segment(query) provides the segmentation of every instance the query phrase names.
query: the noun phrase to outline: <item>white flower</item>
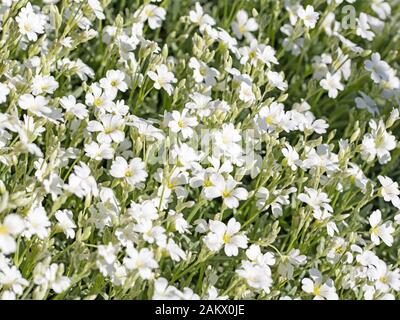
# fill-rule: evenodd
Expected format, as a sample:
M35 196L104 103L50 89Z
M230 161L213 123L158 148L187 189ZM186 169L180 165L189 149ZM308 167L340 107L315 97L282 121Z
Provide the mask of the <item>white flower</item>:
M185 170L183 169L188 169L192 167L197 164L197 163L200 159L201 154L197 151L189 146L188 144L184 143L183 143L179 145L175 144L171 150L171 160L169 161L176 163L180 169Z
M55 216L58 222L58 226L59 226L66 236L68 238L72 239L75 237L75 233L74 229L76 228L76 225L73 219L73 214L71 210L59 210L55 212Z
M299 111L295 109L288 112L290 115L291 120L294 126L296 126L298 130L305 132L309 134L315 132L319 134L326 133L326 130L329 126L325 120L321 119L316 119L313 113L309 111L305 110L301 110Z
M43 181L43 185L47 193L51 194L53 201L60 195L63 193L63 188L64 184L62 179L56 173L52 172L48 177L48 178Z
M301 5L298 9L297 12L298 17L302 20L304 24L307 28L311 28L311 29L315 28L315 26L319 18L319 13L315 12L313 6L309 5L308 5L305 10Z
M201 234L206 233L208 232L209 228L206 220L204 219L198 219L194 221L194 225L196 225L195 232L197 232Z
M200 26L200 28L204 27L206 25L211 25L209 26L215 25L215 20L209 15L204 13L204 11L202 7L199 2L195 2L195 9L190 11L189 14L189 18L191 22Z
M311 278L304 278L302 281L302 290L307 293L314 295L314 300L338 300L338 296L332 279L328 279L324 284L321 273L316 269L312 269L309 271Z
M246 103L255 101L256 98L253 92L252 88L253 87L245 82L242 82L240 85L239 99Z
M91 216L89 220L93 222L98 229L103 230L105 226L112 226L119 216L120 212L119 202L111 188L102 187L99 193L100 201L96 206L97 207L91 206L89 209L91 213Z
M288 166L294 171L297 169L297 165L298 165L300 161L299 159L299 155L295 149L288 143L286 141L285 145L286 147L282 149L282 153L284 156Z
M328 91L328 96L333 99L337 97L339 92L344 90L344 86L343 85L340 81L341 81L341 74L338 72L332 75L331 73L327 72L326 77L320 81L320 84L322 88Z
M19 235L24 230L25 226L24 220L18 215L14 214L8 214L4 219L3 223L0 223L0 251L5 254L9 254L15 252L16 248L16 242L14 237Z
M146 242L151 244L155 243L160 246L165 246L167 239L164 228L160 226L153 226L151 220L141 220L140 223L139 223L135 225L133 230L138 233L142 234L143 238Z
M371 236L371 240L375 245L379 245L381 240L388 246L392 246L393 242L393 238L392 234L394 231L394 229L392 225L392 222L388 221L382 224L381 223L382 218L381 217L381 211L379 210L375 210L371 215L369 218L369 222L371 226L371 231L370 229Z
M233 124L223 124L221 130L216 131L213 135L215 142L215 146L213 151L218 155L222 154L227 157L235 159L239 157L242 151L240 144L242 138L239 130L235 128Z
M323 220L330 216L330 214L333 210L329 203L330 201L327 194L323 192L311 188L305 187L306 193L302 193L298 195L298 199L303 202L307 204L313 208L313 213L314 217L318 220Z
M122 157L117 156L113 162L111 166L110 175L116 178L123 178L126 182L132 186L134 186L140 183L145 181L148 174L145 169L145 165L143 161L139 158L135 158L131 159L129 163Z
M216 288L213 286L211 286L207 291L207 297L204 299L209 300L227 300L230 298L227 296L219 296L217 288Z
M61 45L65 47L66 48L72 48L72 43L73 41L71 37L68 36L60 40Z
M276 57L276 53L275 49L268 45L260 44L256 39L252 39L249 46L240 47L239 52L241 56L240 61L241 64L244 64L248 62L255 67L259 64L263 65L266 64L270 68L272 64L279 64L279 63ZM247 80L251 80L250 78Z
M360 263L361 265L369 268L374 265L376 265L379 261L379 259L374 252L368 250L364 250L364 252L360 247L356 245L352 245L351 247L352 251L356 253L356 261Z
M19 97L18 103L21 108L22 109L27 110L33 114L34 114L40 117L46 117L51 113L51 109L48 106L49 100L46 98L42 96L38 96L34 97L33 95L29 94L25 94Z
M142 8L144 9L139 9L141 21L144 22L147 20L148 23L150 28L154 30L155 29L160 27L163 20L165 20L166 14L166 12L164 8L155 6L156 5L151 4L147 4Z
M38 35L44 33L44 26L46 21L42 18L44 17L35 13L34 12L32 6L29 1L26 6L20 10L19 14L15 19L18 24L19 30L21 34L26 36L29 41L37 41Z
M320 80L326 76L326 75L329 71L329 65L331 65L333 61L333 59L331 55L325 53L320 56L314 56L312 60L312 66L314 71L313 76L314 79Z
M105 91L103 92L102 88L96 84L92 84L86 94L85 99L85 103L89 106L93 106L97 108L102 112L104 112L104 110L109 110L112 106L114 97Z
M48 218L45 209L40 205L38 206L34 206L30 209L28 214L26 218L26 231L24 231L24 235L29 238L35 234L39 239L43 240L45 238L49 235L49 228L51 224Z
M127 256L123 260L125 267L129 270L138 270L139 274L142 279L151 279L153 275L152 269L158 268L158 264L154 257L154 252L147 248L143 248L139 251L132 246L133 245L129 245L126 249Z
M371 9L378 15L380 19L384 20L391 15L391 7L389 3L385 2L385 0L373 0L372 4L371 5Z
M34 118L30 116L25 114L23 117L24 119L23 123L14 130L18 132L20 140L24 150L28 151L29 153L37 155L39 157L44 157L40 149L33 141L45 131L44 127L37 123L35 123Z
M208 117L211 113L213 110L213 108L210 102L211 101L211 97L202 94L195 92L197 93L191 94L190 93L190 97L192 101L185 104L185 108L196 111L197 114L201 117Z
M5 263L0 263L0 284L3 288L7 288L16 295L20 295L24 293L23 292L24 287L28 286L29 282L25 279L22 277L21 273L16 266L9 266Z
M365 68L366 70L371 72L371 76L372 80L376 83L379 83L383 81L389 81L391 68L390 67L385 61L381 60L381 57L379 53L373 53L371 56L371 60L369 60L365 61Z
M250 39L252 38L251 32L255 32L258 28L258 24L254 18L249 18L247 12L244 10L239 10L236 15L236 20L231 23L231 26L234 33L237 38L240 39L244 36Z
M186 254L181 248L178 244L177 245L173 239L169 239L164 248L169 256L170 256L172 260L178 262L182 260L186 260L187 259L187 255Z
M0 83L0 104L4 102L6 102L8 94L10 93L10 90L7 85L6 85L2 83Z
M155 300L179 300L181 295L181 292L173 286L168 285L168 281L164 278L161 277L154 281L154 291L152 299Z
M163 193L165 199L169 199L173 191L174 191L178 198L184 198L188 195L187 190L182 186L188 184L188 173L184 171L182 172L179 170L174 170L170 175L165 182L165 184L161 185L159 189L158 195L160 198ZM179 163L184 167L191 167L191 162L193 159L192 154L187 153L186 156L181 150L184 148L178 148L171 150L175 152L174 163ZM195 152L195 151L186 145L183 145L185 150L188 151L190 150L190 153ZM158 180L161 183L163 183L162 174ZM186 162L188 160L187 163L183 164L182 161ZM159 169L159 172L162 171L162 169ZM187 157L188 159L186 159L183 157Z
M278 271L281 276L288 279L293 279L294 267L297 267L305 264L307 260L306 256L304 255L300 255L300 250L298 249L292 249L289 253L285 255L281 255L278 267Z
M92 175L91 177L91 171L89 167L84 163L80 161L80 166L76 165L74 168L74 172L69 177L68 184L64 186L65 189L80 198L94 196L98 196L99 193L96 181Z
M76 73L77 76L83 81L89 80L87 79L89 78L94 78L95 74L92 68L91 68L87 65L80 59L79 58L75 61L70 61L70 65Z
M269 266L273 266L274 265L276 261L274 256L271 252L267 252L263 254L259 245L253 244L246 250L246 255L248 259L252 262L261 266L262 267L269 268Z
M207 199L212 199L220 197L224 198L223 199L223 203L229 208L237 208L239 205L239 200L246 200L248 196L247 190L241 187L237 188L238 182L236 181L229 175L226 181L223 176L219 174L215 174L210 177L210 186L204 189L204 194Z
M357 20L357 25L356 34L369 41L372 41L375 36L374 32L372 31L368 20L368 15L362 12Z
M168 214L168 218L171 220L176 231L181 234L188 233L190 233L189 229L191 228L190 224L186 221L183 214L182 213L178 213L173 210L169 210Z
M77 103L76 98L71 95L67 95L69 96L62 97L59 102L62 107L66 110L66 114L77 117L77 118L82 120L88 117L88 110L87 110L85 105L81 103Z
M169 71L166 65L162 64L156 67L156 72L152 71L148 71L148 75L150 79L154 81L154 86L158 91L162 88L169 94L167 95L171 95L173 91L173 86L170 84L178 82L173 73Z
M334 264L340 261L344 264L351 263L352 263L353 259L353 257L352 253L348 251L349 242L344 239L345 238L339 237L334 237L332 240L332 244L330 245L330 249L327 254L327 261L332 264Z
M270 268L266 268L252 263L248 261L242 261L240 268L235 271L240 277L244 278L249 286L257 290L263 290L267 295L270 291L270 288L272 284L272 277Z
M355 99L356 105L357 108L362 109L367 109L370 113L374 115L378 113L378 107L375 101L367 95L364 93L360 91L360 96Z
M368 276L371 281L374 281L374 285L376 290L381 293L387 293L391 289L395 290L397 293L400 289L400 270L398 269L391 271L383 260L378 260L375 264L370 267L368 271Z
M378 179L382 186L379 191L381 196L383 197L386 202L391 202L396 208L400 209L400 201L399 194L400 196L400 191L398 187L398 183L393 181L393 180L388 177L382 176L378 176Z
M115 262L117 258L116 255L118 251L118 250L117 246L115 246L110 242L106 245L100 245L98 248L98 254L107 264L111 265Z
M114 154L114 149L108 144L102 143L104 144L99 144L94 141L90 143L85 145L85 152L88 157L95 160L100 161L104 159L108 160L113 158Z
M211 68L207 66L204 62L200 61L193 57L191 57L189 63L189 67L193 69L193 74L194 78L197 83L201 83L203 82L208 86L214 86L216 83L216 78L220 75L219 71L214 68Z
M140 203L131 203L131 207L127 209L127 213L131 216L138 222L140 222L144 220L155 220L159 218L158 211L153 201L149 200L146 200Z
M288 132L294 129L294 123L291 118L290 114L284 111L284 104L274 102L270 104L272 105L262 107L256 117L255 120L258 126L261 131L265 131L269 133L276 131L284 130L284 131Z
M32 94L37 95L48 93L49 94L53 94L54 92L59 86L58 82L55 80L53 76L46 76L36 75L32 80Z
M125 75L122 71L118 70L108 70L106 74L106 77L99 80L100 85L109 96L114 97L116 96L118 91L125 92L128 88L128 87L125 81Z
M102 20L105 19L105 16L103 12L103 9L99 0L88 0L88 4L91 9L94 13L98 19Z
M287 90L288 86L287 82L285 81L284 80L284 75L281 73L271 71L267 71L267 76L269 83L272 87L277 88L282 91L283 91Z
M97 141L100 143L109 144L114 141L114 142L119 143L124 140L125 136L123 129L125 122L123 118L118 115L105 114L100 116L100 121L93 120L88 123L87 130L91 132L99 132L97 136Z
M370 120L369 125L371 132L364 135L362 142L361 148L361 152L362 158L368 162L371 162L377 157L380 164L385 164L391 160L391 156L390 151L395 150L397 142L395 136L386 131L385 123L381 119L378 123L373 120Z
M183 109L181 113L178 111L173 111L171 115L172 119L168 122L168 126L171 130L172 132L176 133L181 132L182 135L184 139L186 139L192 137L193 133L193 131L192 127L194 127L198 125L198 121L195 117L191 117L187 115L188 111L187 109Z
M106 111L115 115L125 116L126 115L129 113L129 106L126 105L124 100L119 100L114 103L110 105L110 107Z
M49 266L44 265L44 263L40 262L36 266L33 272L34 274L33 280L35 284L42 286L46 291L49 287L56 293L60 293L66 290L70 286L71 282L69 278L62 275L64 271L64 264L59 264L54 263Z
M219 251L223 246L226 256L237 256L240 248L244 249L247 248L247 243L248 239L244 234L240 232L240 224L235 218L231 218L226 226L223 222L215 220L209 220L209 232L204 239L206 246L212 251Z
M191 288L185 287L179 295L180 296L180 300L200 300L200 299L199 295L195 294Z

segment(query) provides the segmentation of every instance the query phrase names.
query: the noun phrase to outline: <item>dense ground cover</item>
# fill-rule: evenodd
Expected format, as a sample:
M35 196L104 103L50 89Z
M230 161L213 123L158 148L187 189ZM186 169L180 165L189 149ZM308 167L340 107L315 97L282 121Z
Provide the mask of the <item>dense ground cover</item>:
M70 0L22 1L2 0L0 6L0 298L7 299L396 299L400 291L399 248L399 118L400 81L398 77L400 37L399 0L337 0L319 1L263 0L207 1L175 0L152 1Z

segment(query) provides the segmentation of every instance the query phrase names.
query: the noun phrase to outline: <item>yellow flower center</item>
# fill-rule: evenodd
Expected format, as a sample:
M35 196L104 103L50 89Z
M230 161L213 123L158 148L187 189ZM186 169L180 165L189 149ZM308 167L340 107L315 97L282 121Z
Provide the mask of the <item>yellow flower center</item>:
M207 73L205 68L200 68L200 70L199 71L202 76L205 76Z
M153 17L154 15L154 14L153 10L149 9L145 9L147 10L145 11L147 16L149 17Z
M125 173L125 177L132 177L134 173L133 171L129 170L128 169Z
M31 26L27 23L23 25L25 26L23 27L26 32L30 32L31 30Z
M0 235L3 235L8 234L8 228L4 225L0 225Z
M174 183L171 181L169 181L167 185L167 186L169 189L173 189L174 187Z
M231 142L231 138L229 136L225 135L222 137L222 142L225 144L230 144Z
M270 125L273 124L274 120L275 119L271 116L267 116L265 120L266 124Z
M342 254L344 252L344 248L342 247L337 247L339 248L335 248L337 249L335 250L337 254Z
M206 179L203 184L204 184L204 187L209 187L213 186L213 183L208 179Z
M320 285L317 285L314 287L313 294L316 296L320 295Z
M381 86L385 89L391 89L392 87L390 83L391 82L384 81L384 79L381 83Z
M101 106L102 104L102 100L100 98L96 98L94 101L94 105L97 107Z
M376 227L374 227L370 229L370 232L375 235L379 234L378 233L378 228Z
M225 233L223 237L223 240L225 244L229 244L231 239L231 236L229 234Z
M230 196L231 194L231 192L227 190L225 190L222 194L223 198L226 198Z

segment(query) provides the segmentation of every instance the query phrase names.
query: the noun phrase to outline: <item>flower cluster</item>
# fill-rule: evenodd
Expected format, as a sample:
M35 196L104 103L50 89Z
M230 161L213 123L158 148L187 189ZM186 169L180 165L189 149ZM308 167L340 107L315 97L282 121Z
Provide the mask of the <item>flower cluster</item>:
M0 299L395 299L400 297L399 241L400 221L399 155L400 86L398 48L400 2L388 0L304 1L181 1L145 0L141 1L57 0L5 0L0 2ZM343 3L354 5L354 16L343 16ZM344 20L354 21L351 28Z

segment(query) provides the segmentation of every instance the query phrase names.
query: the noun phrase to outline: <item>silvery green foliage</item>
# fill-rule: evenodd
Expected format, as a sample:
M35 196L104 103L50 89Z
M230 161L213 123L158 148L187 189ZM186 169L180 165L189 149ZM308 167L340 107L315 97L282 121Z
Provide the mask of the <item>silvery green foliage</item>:
M0 298L11 299L399 299L400 275L398 255L400 211L398 127L400 88L399 71L399 1L357 0L299 1L294 0L200 1L138 0L134 1L90 0L2 0L0 6Z

